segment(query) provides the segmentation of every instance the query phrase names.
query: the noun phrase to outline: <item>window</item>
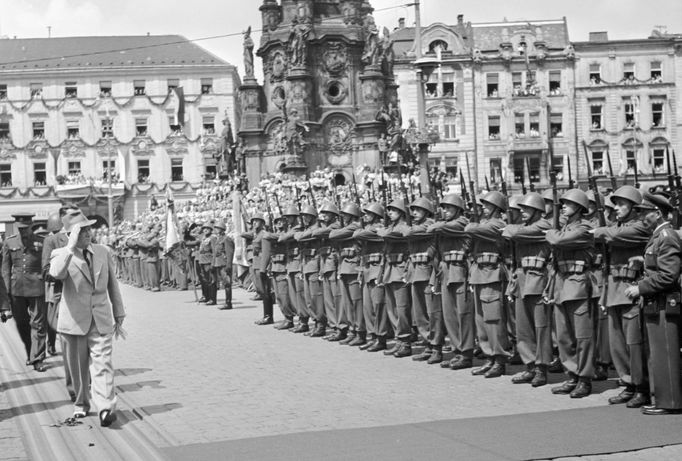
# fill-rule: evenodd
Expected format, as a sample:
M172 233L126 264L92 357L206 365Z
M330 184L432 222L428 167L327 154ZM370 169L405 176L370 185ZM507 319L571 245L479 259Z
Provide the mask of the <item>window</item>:
M72 161L68 162L68 174L71 175L80 175L81 173L81 162L79 161Z
M444 119L444 139L456 139L456 117L452 116L445 116Z
M665 126L664 115L664 104L661 102L655 102L651 104L652 122L652 127L658 128Z
M137 96L145 95L146 94L145 87L145 80L134 80L134 95Z
M633 63L624 63L623 72L623 79L626 80L631 81L635 79L635 64Z
M78 121L76 120L68 120L66 121L67 127L67 138L70 139L77 139L79 136L79 130Z
M522 94L523 90L523 76L522 72L513 72L512 75L512 84L513 90L512 94L515 96L518 96Z
M182 134L182 130L181 125L177 124L174 116L169 116L168 121L169 119L169 125L171 133L171 135L178 135Z
M9 140L10 138L10 127L8 122L0 122L0 140Z
M487 87L487 97L499 97L499 73L486 73Z
M146 183L149 179L150 174L149 159L140 159L137 161L138 179L138 183Z
M514 176L514 183L522 183L528 181L534 183L538 183L540 180L540 157L537 155L523 155L519 154L514 156L513 164Z
M603 105L591 105L590 109L591 119L591 130L603 130Z
M425 96L428 98L434 98L439 96L438 91L438 86L437 77L436 73L430 73L429 77L424 86Z
M42 186L46 185L46 164L43 162L37 162L33 164L34 168L34 185L38 186Z
M205 135L211 135L215 134L215 128L214 117L212 116L204 116L202 120L202 124L203 130Z
M213 92L213 79L211 78L202 78L201 81L201 94L205 95Z
M8 99L7 98L7 85L5 84L0 84L0 100Z
M7 163L2 163L4 164L0 164L0 187L11 187L12 183L11 164Z
M531 113L529 117L529 136L534 138L540 136L540 125L539 120L540 116L537 112L535 113Z
M552 167L552 171L554 171L556 175L557 180L559 181L563 181L564 177L563 173L563 169L564 157L562 156L554 156L553 158Z
M558 113L551 113L550 116L550 129L551 137L554 138L559 137L563 137L563 118L562 114Z
M659 147L653 148L653 169L656 174L660 173L662 174L667 172L664 161L665 161L665 148Z
M36 139L43 139L45 134L44 122L33 122L32 125L32 130L33 138Z
M650 78L654 83L658 83L662 82L662 65L660 61L654 61L650 63Z
M108 181L108 176L110 172L112 176L112 181L117 181L115 168L116 164L116 160L102 160L102 178L104 181Z
M592 160L593 166L592 164L593 171L595 175L605 175L604 162L604 152L599 150L592 152Z
M501 136L500 129L500 116L488 116L488 135L490 140L499 140Z
M110 118L103 118L105 119L101 119L102 131L102 136L103 138L112 137L113 135L113 120Z
M525 137L525 119L524 114L515 114L515 134L517 138L520 137Z
M147 134L147 119L145 118L136 118L135 120L136 132L136 136L146 136Z
M104 98L109 97L112 95L112 82L110 81L101 81L99 82L100 90L100 97Z
M626 150L627 168L627 174L634 174L635 170L635 166L636 162L635 157L636 152L634 150L628 149Z
M631 102L627 102L624 104L625 124L625 128L634 128L636 124L635 121L635 105Z
M502 182L502 164L500 158L490 158L490 169L489 169L491 176L491 181L496 184Z
M217 172L215 164L206 164L205 166L205 170L204 179L208 180L215 179L216 177Z
M77 96L77 82L66 82L65 85L65 97L68 98L76 98Z
M43 84L38 82L39 83L30 83L30 90L31 98L37 97L41 97L42 96Z
M561 71L549 71L549 91L550 95L561 95Z
M183 158L171 158L171 181L183 181Z
M449 175L454 178L458 176L458 158L456 157L450 157L445 159L445 172Z
M450 72L442 74L442 97L450 98L454 96L455 86L455 74Z
M168 79L167 82L167 92L169 93L179 87L179 79Z
M589 74L590 84L597 84L601 83L601 69L600 64L590 64L589 69Z

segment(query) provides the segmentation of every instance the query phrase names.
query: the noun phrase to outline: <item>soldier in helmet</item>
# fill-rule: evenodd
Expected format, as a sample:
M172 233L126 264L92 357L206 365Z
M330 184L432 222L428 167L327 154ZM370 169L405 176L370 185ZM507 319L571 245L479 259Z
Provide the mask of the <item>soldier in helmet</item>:
M568 375L568 379L560 386L552 388L553 394L570 394L571 398L583 398L591 393L591 382L594 375L595 335L594 336L596 317L595 306L592 300L597 289L589 269L594 261L594 238L591 232L592 226L582 217L589 209L589 201L587 195L579 189L570 189L561 196L562 214L567 218L560 230L547 230L546 238L554 253L556 269L554 273L554 286L553 301L555 305L554 318L561 362Z
M265 250L269 250L269 245L264 245L263 236L264 238L265 218L263 214L257 213L251 218L251 234L253 237L253 257L254 283L257 292L263 303L263 317L255 322L258 325L268 325L274 323L273 316L273 303L271 291L271 282L267 275L266 268L269 261L269 253Z
M491 191L481 198L485 216L480 223L469 223L465 229L472 242L471 250L473 261L469 275L469 282L473 288L476 317L476 322L479 344L487 359L484 365L471 371L473 375L482 375L489 379L504 375L509 357L510 343L507 328L507 319L503 296L505 291L506 273L503 266L503 258L501 250L503 244L502 233L505 224L501 217L507 208L506 198L499 191Z
M609 256L608 278L599 305L608 313L608 334L612 360L621 381L625 383L625 388L619 395L609 399L609 404L625 404L630 408L638 408L649 403L649 395L646 377L645 339L642 333L643 327L639 304L635 304L625 294L626 289L641 278L644 271L642 255L653 231L647 227L640 218L636 207L642 203L642 195L634 186L624 185L610 195L616 210L617 224L613 226L597 227L594 231L595 241L606 243Z
M435 210L432 202L426 198L420 197L409 205L412 218L412 224L405 234L409 241L410 255L407 280L411 288L412 311L412 317L422 341L426 347L422 353L413 357L414 361L426 361L430 364L440 363L442 359L442 348L444 337L440 308L433 298L441 293L434 295L433 289L429 287L435 262L436 250L433 234L427 232L428 227L435 223L433 217Z
M442 292L440 307L442 314L433 316L437 319L441 318L451 344L455 351L454 357L449 361L441 363L441 367L458 370L472 367L476 331L473 305L467 298L467 262L470 245L470 239L464 231L470 221L463 215L466 207L463 199L458 194L448 194L441 199L440 204L444 219L429 226L428 232L434 233L437 237L439 256L438 270L432 276L433 292ZM438 327L434 325L434 330L438 332Z
M384 227L382 221L385 217L385 211L379 203L371 203L363 209L365 226L354 233L353 238L358 240L361 244L360 255L361 262L363 314L367 331L370 339L365 345L359 347L370 352L378 352L386 349L386 342L389 335L389 323L385 307L385 294L382 280L383 274L384 256L383 252L384 240L376 233Z
M313 232L320 227L317 221L318 214L314 207L310 205L306 205L301 211L303 223L303 228L294 235L299 244L301 259L301 275L303 282L305 303L309 316L314 318L315 324L313 331L310 334L311 337L322 337L326 336L327 319L325 313L320 276L319 240L313 238Z
M552 359L552 343L551 332L552 306L545 303L542 297L547 280L547 268L550 257L550 249L544 233L552 227L552 223L541 217L545 212L545 205L542 196L535 192L530 192L521 198L518 203L521 210L523 224L506 226L502 236L509 239L514 246L515 290L510 294L514 301L516 324L517 351L526 368L524 372L512 378L514 384L531 383L534 388L547 384L547 371Z
M222 220L213 225L216 232L214 239L213 252L213 264L214 278L222 284L225 292L225 301L220 310L227 310L232 309L232 262L234 254L235 245L233 240L230 236L226 234L227 226Z
M604 200L605 215L607 224L615 224L617 221L614 204L611 198L612 194L609 194Z
M16 220L17 233L7 238L2 247L2 274L11 302L12 313L20 336L28 356L27 364L33 365L34 369L39 372L43 372L47 369L43 362L46 352L47 306L45 300L44 284L42 277L42 245L39 245L31 229L31 219L34 215L30 213L12 215Z
M347 336L348 322L344 311L339 309L340 297L337 276L338 253L329 240L329 236L332 230L337 230L342 226L338 223L339 213L338 207L330 202L325 202L320 210L320 226L313 233L313 237L318 239L320 263L320 274L325 313L328 325L333 330L326 339L334 342L344 340Z
M213 261L213 240L211 236L213 232L212 225L208 222L203 224L201 228L202 232L202 237L199 244L198 250L197 261L199 268L199 273L198 275L202 290L202 296L199 300L200 303L205 303L208 305L216 305L216 298L217 292L216 281L214 277L212 265Z
M273 232L264 232L264 240L268 241L270 245L270 260L266 270L272 281L275 298L284 318L282 322L276 324L275 328L279 330L287 330L295 328L294 319L296 312L292 302L292 297L288 286L286 262L286 245L279 241L280 236L287 230L288 221L284 215L275 215L274 220L274 228Z
M286 257L287 283L288 291L291 302L298 316L298 325L292 331L295 333L304 333L309 331L308 323L310 315L307 309L305 300L303 280L301 276L301 256L298 244L295 239L295 235L303 230L301 223L299 221L301 216L297 207L292 205L285 210L284 216L287 221L287 230L280 234L278 242L284 245Z
M506 224L521 224L523 223L521 206L520 208L519 203L525 196L515 195L509 198L508 212L509 222ZM544 199L543 201L543 207L544 205Z
M339 263L338 268L339 287L341 302L338 307L347 320L350 330L347 338L340 341L341 344L348 344L352 346L360 346L366 343L366 326L363 314L362 303L362 289L359 278L360 270L359 243L353 237L355 232L363 227L360 222L362 214L359 206L355 203L349 203L340 212L344 227L330 232L329 238L338 248Z
M388 214L390 222L387 228L377 230L377 234L384 239L385 245L384 249L385 257L382 282L385 288L385 298L387 314L393 328L396 341L394 347L383 352L387 355L392 355L398 358L410 356L412 352L411 343L412 327L410 289L407 280L409 246L405 234L409 229L406 220L408 211L403 199L395 199L388 206Z
M655 405L641 408L645 415L664 415L682 412L682 385L680 381L679 327L680 315L680 258L682 247L679 235L666 219L673 208L667 198L662 195L645 192L642 203L637 206L643 216L644 223L653 233L645 248L644 257L644 276L625 289L625 295L634 301L641 297L643 307L642 314L645 320L650 357L649 366L649 378L655 398Z
M553 189L549 188L542 192L542 197L544 201L545 206L545 210L543 218L552 223L554 216L554 202Z

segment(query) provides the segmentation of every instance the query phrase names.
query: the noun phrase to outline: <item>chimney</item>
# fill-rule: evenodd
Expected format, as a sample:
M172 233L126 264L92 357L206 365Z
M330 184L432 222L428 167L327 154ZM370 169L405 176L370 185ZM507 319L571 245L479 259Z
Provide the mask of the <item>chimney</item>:
M589 35L589 41L592 42L608 41L608 32L606 31L600 31L596 32L590 32Z
M400 17L398 21L398 29L401 29L405 27L405 19L404 17Z
M463 20L464 16L463 14L458 14L457 17L457 21L458 25L462 25L463 24Z

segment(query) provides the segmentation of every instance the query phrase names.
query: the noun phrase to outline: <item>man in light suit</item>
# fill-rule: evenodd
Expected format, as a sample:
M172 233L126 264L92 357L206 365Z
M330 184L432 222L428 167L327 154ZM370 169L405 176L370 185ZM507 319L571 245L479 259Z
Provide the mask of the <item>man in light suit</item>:
M74 417L81 418L87 415L89 404L88 386L90 385L92 400L98 410L101 426L109 426L115 419L116 396L114 389L114 372L112 362L112 347L114 331L122 325L125 313L112 258L105 246L91 243L92 239L91 227L96 221L89 220L79 211L72 211L63 217L64 228L69 237L65 247L54 250L51 257L49 273L54 278L62 281L62 296L59 307L58 330L64 337L64 359L66 372L70 374L76 397L74 403Z

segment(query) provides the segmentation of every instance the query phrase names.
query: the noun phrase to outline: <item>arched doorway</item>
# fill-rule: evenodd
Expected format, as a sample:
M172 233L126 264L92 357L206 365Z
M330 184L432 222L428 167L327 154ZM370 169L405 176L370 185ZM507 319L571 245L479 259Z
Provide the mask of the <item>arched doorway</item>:
M92 229L96 229L100 228L104 226L108 227L108 223L106 219L99 215L88 215L87 218L96 221L94 225L93 223Z

